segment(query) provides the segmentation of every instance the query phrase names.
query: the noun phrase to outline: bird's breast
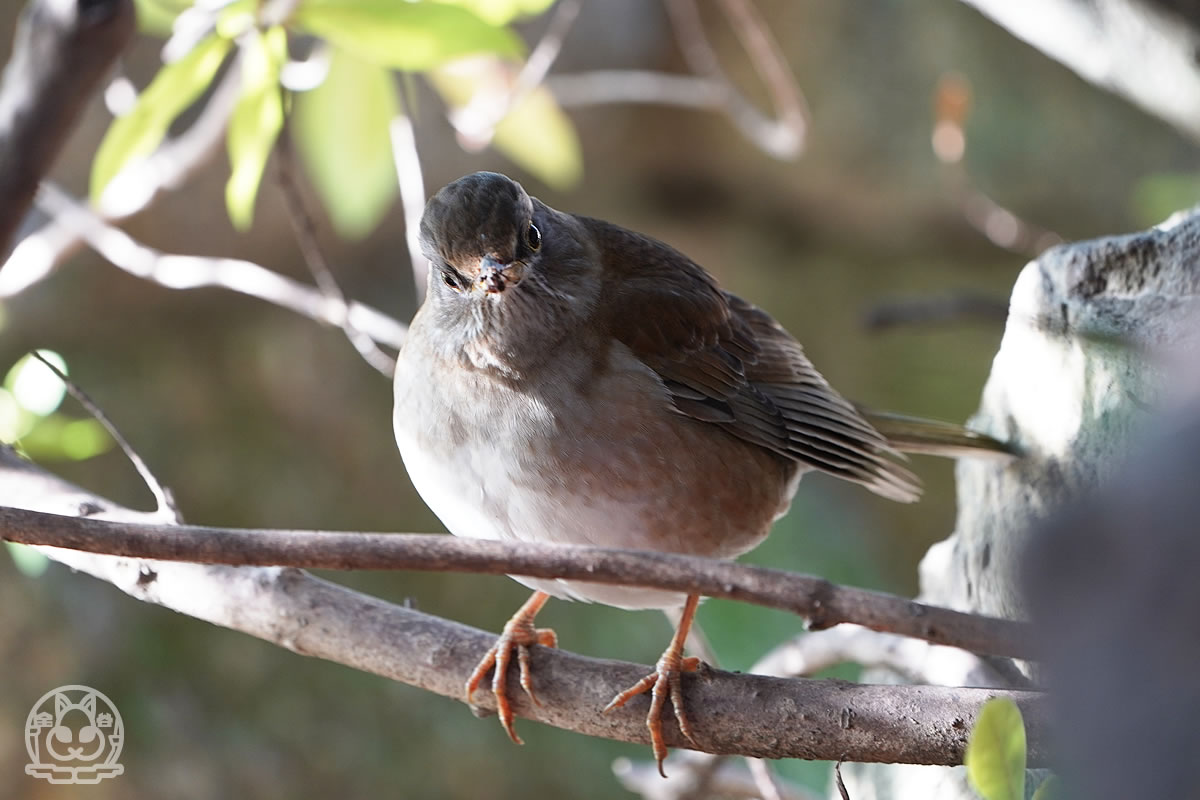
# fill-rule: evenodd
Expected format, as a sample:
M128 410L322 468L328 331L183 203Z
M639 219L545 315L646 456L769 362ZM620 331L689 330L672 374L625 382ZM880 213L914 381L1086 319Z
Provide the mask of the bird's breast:
M674 413L660 379L621 345L615 343L598 366L568 352L540 372L540 380L514 383L452 365L431 366L431 359L401 354L396 383L395 433L405 465L418 492L451 533L469 537L596 545L729 558L755 547L790 500L798 467L708 424ZM630 607L676 605L678 596L590 584L519 580L554 594Z

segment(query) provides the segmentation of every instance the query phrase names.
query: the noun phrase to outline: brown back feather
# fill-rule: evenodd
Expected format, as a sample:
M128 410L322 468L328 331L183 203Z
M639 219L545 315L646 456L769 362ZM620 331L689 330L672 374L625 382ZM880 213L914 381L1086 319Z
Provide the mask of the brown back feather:
M801 345L767 313L720 288L714 278L687 257L663 243L600 220L578 218L591 231L606 262L606 283L601 304L609 332L662 378L677 412L694 419L720 426L738 438L830 474L859 483L885 497L910 503L920 495L919 479L893 459L902 458L861 414L826 382L805 356Z

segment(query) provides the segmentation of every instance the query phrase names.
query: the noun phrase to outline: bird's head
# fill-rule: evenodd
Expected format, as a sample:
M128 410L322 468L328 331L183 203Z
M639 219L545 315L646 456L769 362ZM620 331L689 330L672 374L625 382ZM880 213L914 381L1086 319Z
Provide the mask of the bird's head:
M528 361L543 356L592 314L600 291L601 263L583 228L575 218L561 213L530 197L518 183L498 173L477 172L446 185L427 204L420 225L421 248L430 262L428 301L443 332L464 343L480 339L507 360Z

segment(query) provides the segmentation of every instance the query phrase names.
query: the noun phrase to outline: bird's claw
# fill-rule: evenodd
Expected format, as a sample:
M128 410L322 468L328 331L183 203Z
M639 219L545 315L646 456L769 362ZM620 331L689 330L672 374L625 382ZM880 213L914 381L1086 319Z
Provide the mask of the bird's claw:
M518 614L506 624L502 633L481 660L465 684L466 702L471 703L474 694L489 671L494 669L491 686L496 702L499 719L510 739L517 744L523 744L523 740L516 734L513 723L514 715L508 695L507 674L514 650L516 651L520 677L520 685L525 693L535 705L541 705L533 689L530 662L530 646L536 644L551 647L557 647L557 636L552 629L534 627L531 619L524 619Z
M702 661L695 657L683 657L669 651L657 663L655 671L647 675L634 685L615 696L602 711L607 713L624 705L634 697L649 692L651 696L651 703L646 722L651 738L651 742L660 775L666 777L663 764L668 752L662 732L662 710L668 697L671 701L675 717L681 732L689 742L698 746L694 738L683 700L681 673L697 671Z

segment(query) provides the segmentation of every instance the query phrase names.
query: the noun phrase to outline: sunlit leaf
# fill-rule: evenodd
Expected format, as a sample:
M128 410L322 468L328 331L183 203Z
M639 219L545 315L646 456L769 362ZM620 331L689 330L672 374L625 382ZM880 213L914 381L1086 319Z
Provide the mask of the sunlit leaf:
M329 72L324 82L314 90L296 95L292 117L298 147L312 181L339 233L350 238L360 238L373 230L389 207L398 190L388 126L398 112L394 76L385 68L361 60L342 48L334 48L330 56Z
M264 169L283 122L283 113L279 74L286 52L286 32L278 26L261 35L254 34L243 48L241 94L231 117L228 132L228 146L231 168L231 174L226 186L226 204L231 221L238 230L247 230L253 222L254 205Z
M581 178L583 169L582 150L574 125L558 105L551 92L544 87L538 87L519 101L495 127L492 144L517 164L550 186L561 189L570 187ZM502 99L511 89L509 81L497 76L507 67L494 59L478 59L436 71L431 77L435 86L451 106L461 107L471 103L477 92L490 92Z
M294 19L296 24L363 58L380 65L401 70L424 71L456 58L475 54L492 53L518 58L524 51L521 41L507 28L491 24L461 7L428 2L398 2L394 0L309 0L302 4Z
M46 570L49 564L49 559L42 553L29 546L12 542L5 541L6 548L19 572L31 578L40 577Z
M496 127L493 142L495 147L529 172L550 186L561 189L570 187L580 180L583 168L581 147L574 126L546 87L538 87L523 98Z
M255 23L258 0L236 0L220 10L216 20L215 29L218 35L228 39L234 39L249 30Z
M179 60L162 67L129 113L113 120L92 163L90 194L93 203L98 203L106 187L128 162L151 153L165 136L172 121L198 98L212 80L232 43L217 36L209 36Z
M61 404L66 392L66 387L62 380L40 361L31 355L25 355L8 372L3 384L18 404L28 411L38 416L45 416L56 410ZM59 354L48 350L39 350L40 355L66 374L66 363Z
M1016 704L1006 698L994 698L983 705L967 746L964 762L971 785L986 800L1024 800L1026 753L1026 734L1021 714Z
M71 419L61 414L54 414L38 420L27 433L20 438L19 443L31 458L39 460L60 460L79 461L89 459L108 451L115 444L110 435L98 421L93 419Z
M1051 775L1039 786L1032 796L1032 800L1057 800L1063 796L1059 779L1055 776Z
M164 38L171 35L174 22L181 12L192 5L192 0L134 0L138 31L148 35Z
M495 25L507 24L516 18L522 16L530 16L540 14L552 5L555 0L436 0L441 3L463 7L471 11L484 20Z
M0 442L11 444L17 441L33 427L38 418L19 404L8 389L0 388Z

